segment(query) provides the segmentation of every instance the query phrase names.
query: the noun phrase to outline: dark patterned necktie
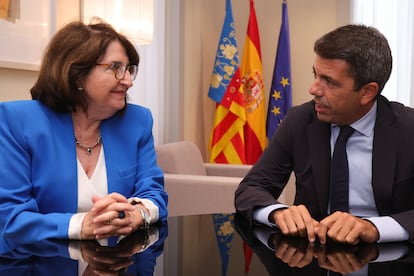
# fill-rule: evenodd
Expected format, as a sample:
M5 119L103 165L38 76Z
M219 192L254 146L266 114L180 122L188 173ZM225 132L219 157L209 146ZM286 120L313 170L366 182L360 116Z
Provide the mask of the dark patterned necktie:
M332 157L331 164L330 191L330 213L337 211L349 211L349 204L348 200L349 194L349 175L348 162L346 150L346 144L348 139L354 131L353 127L347 126L341 126L340 132L335 144L334 152Z

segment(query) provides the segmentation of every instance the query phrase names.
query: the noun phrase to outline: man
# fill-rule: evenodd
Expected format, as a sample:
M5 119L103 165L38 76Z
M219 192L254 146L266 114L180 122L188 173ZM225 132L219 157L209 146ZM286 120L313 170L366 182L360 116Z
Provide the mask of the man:
M310 242L326 243L328 239L338 242L353 244L361 242L381 242L414 240L414 110L394 102L390 102L380 94L391 73L392 63L391 52L386 38L374 28L361 25L346 25L326 34L315 42L314 49L316 56L313 69L315 79L308 92L315 97L312 101L291 109L258 162L240 184L235 195L236 210L249 219L250 223L254 221L272 226L278 226L284 235L307 237ZM330 190L331 159L339 130L342 126L351 126L354 130L346 144L346 148L349 170L349 188L346 188L349 207L344 211L331 211L331 202L337 193ZM293 171L296 178L296 194L294 204L288 207L277 200Z

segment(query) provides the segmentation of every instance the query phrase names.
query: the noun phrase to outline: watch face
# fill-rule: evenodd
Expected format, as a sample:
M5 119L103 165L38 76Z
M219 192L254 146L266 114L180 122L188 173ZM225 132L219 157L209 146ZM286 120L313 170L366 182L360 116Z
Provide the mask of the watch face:
M143 219L143 224L141 228L148 229L149 229L150 223L150 219L149 215L144 208L140 205L137 204L141 203L136 201L137 200L133 200L129 203L134 206L135 206L136 209L139 210L140 213Z
M148 229L149 227L149 217L147 213L143 208L139 207L141 215L143 219L143 227L144 229Z

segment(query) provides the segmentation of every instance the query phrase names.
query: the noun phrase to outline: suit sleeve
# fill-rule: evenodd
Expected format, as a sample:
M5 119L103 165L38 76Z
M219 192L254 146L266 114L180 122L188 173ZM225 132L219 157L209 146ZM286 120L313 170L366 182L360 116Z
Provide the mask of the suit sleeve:
M252 222L252 216L255 209L279 203L277 199L282 192L288 181L292 171L292 142L290 130L291 119L287 116L276 132L268 146L259 159L246 176L241 182L235 193L235 204L236 210L247 217L250 222Z

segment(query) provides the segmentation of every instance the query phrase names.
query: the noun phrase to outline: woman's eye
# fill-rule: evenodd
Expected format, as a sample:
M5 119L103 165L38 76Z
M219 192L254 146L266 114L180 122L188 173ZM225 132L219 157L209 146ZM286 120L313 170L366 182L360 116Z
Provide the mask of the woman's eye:
M111 69L117 70L121 65L120 63L113 63L108 67Z

